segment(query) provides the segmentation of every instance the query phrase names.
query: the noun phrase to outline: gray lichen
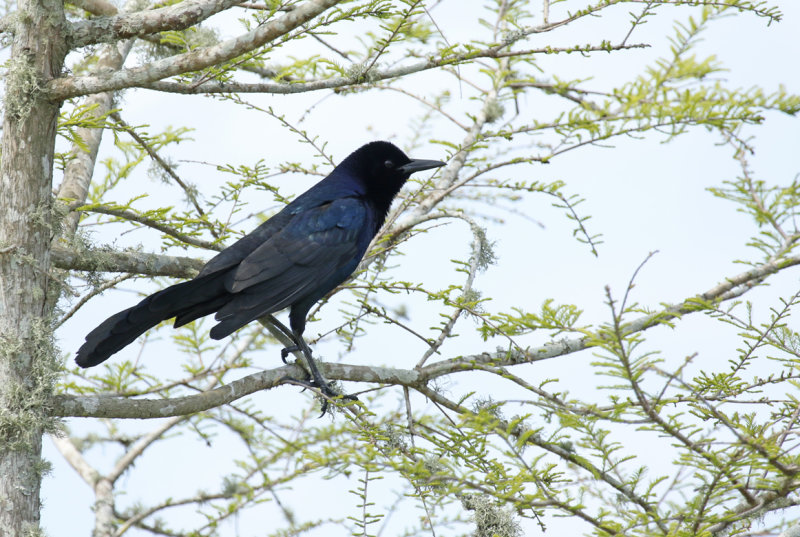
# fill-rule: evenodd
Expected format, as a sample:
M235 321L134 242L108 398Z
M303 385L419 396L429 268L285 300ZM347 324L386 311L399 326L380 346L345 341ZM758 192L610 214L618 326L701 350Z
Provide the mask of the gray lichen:
M19 54L9 59L6 64L7 69L5 77L5 112L16 120L21 122L25 120L32 110L42 90L41 77L34 67L29 57Z
M519 525L514 519L513 513L509 510L498 507L494 501L488 496L484 495L467 494L460 497L463 508L474 512L473 517L477 527L473 535L477 537L518 537L522 535L522 531Z
M31 324L26 338L15 338L6 334L0 335L0 360L8 365L4 388L0 395L0 450L14 451L27 450L31 444L31 435L59 432L60 420L51 416L49 407L62 366L50 323L42 320L38 320ZM24 375L13 373L29 364Z

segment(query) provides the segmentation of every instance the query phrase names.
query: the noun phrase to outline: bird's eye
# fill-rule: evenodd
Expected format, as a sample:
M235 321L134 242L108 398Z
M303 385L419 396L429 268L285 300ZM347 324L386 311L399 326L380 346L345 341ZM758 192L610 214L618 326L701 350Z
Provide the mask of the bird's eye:
M385 160L384 164L387 169L390 169L394 167L394 165L393 161L389 160Z

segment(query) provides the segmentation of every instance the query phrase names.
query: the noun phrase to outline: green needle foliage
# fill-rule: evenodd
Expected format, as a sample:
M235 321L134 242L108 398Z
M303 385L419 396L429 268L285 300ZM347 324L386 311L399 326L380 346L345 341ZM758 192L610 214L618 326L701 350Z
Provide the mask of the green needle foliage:
M363 119L333 131L282 104L306 95L310 118L324 117L327 98L357 110L371 99L381 99L389 119L373 118L377 137L390 137L415 157L447 156L449 166L435 175L411 179L356 274L313 310L307 334L325 358L324 373L360 401L333 401L332 419L319 419L316 394L279 383L303 370L276 360L282 345L269 318L250 325L222 342L209 339L210 320L199 320L175 332L165 323L96 370L78 370L68 361L55 398L44 405L52 417L68 418L57 447L95 493L96 536L349 535L463 535L513 537L539 532L634 537L711 537L780 534L796 524L800 489L800 334L796 320L800 291L748 302L748 294L783 276L797 279L800 194L799 180L759 179L753 152L759 127L778 114L800 114L800 97L783 87L735 86L726 80L727 67L713 50L710 30L736 16L760 22L751 39L783 17L775 2L668 0L539 1L505 0L457 4L475 31L469 39L451 39L437 0L355 0L340 2L315 18L233 58L141 85L146 90L205 95L200 105L246 113L249 123L284 135L263 140L270 150L246 162L182 161L182 151L202 136L185 117L161 132L147 124L128 125L130 92L107 111L76 97L63 106L57 131L69 147L54 158L66 182L72 162L91 151L87 130L107 130L85 198L61 200L81 216L75 236L58 239L73 255L52 271L62 289L60 330L84 333L95 319L71 317L92 302L108 315L119 306L105 292L116 286L144 294L196 274L196 265L179 256L206 259L281 208L303 189L292 181L325 176L342 156L331 148ZM667 143L697 131L708 133L708 151L730 153L740 170L739 177L721 176L709 193L749 219L752 230L724 260L741 264L741 273L719 273L716 286L646 304L639 294L640 266L621 293L609 286L600 312L596 295L577 303L552 295L547 282L536 280L536 263L559 263L562 252L541 251L530 233L545 222L561 243L582 250L586 264L602 259L608 233L588 215L592 200L566 178L546 179L546 166L635 138ZM135 38L135 58L155 65L220 46L229 36L256 32L312 2L243 2L220 17ZM506 308L482 291L482 277L503 272L495 252L500 233L523 227L519 248L531 257L531 281L517 282ZM422 244L458 244L458 256L429 255L430 279L406 274ZM73 73L100 75L100 47L85 47L75 54ZM192 458L194 472L165 476L147 465L157 459L181 463L182 454ZM727 334L711 356L695 350L696 322L711 334ZM141 473L166 485L127 491L125 478ZM385 104L402 101L415 111L399 122ZM623 72L604 73L605 58L631 58ZM80 3L70 13L73 21L90 20L91 5ZM86 271L75 259L93 254L105 260ZM572 383L573 377L589 374L591 389ZM532 204L553 208L531 217ZM303 158L282 149L301 144ZM666 20L672 28L666 36L655 29ZM140 250L123 248L127 239L143 244ZM235 141L215 132L220 147ZM129 417L161 419L131 425ZM580 65L580 78L564 66ZM103 453L110 465L94 463Z

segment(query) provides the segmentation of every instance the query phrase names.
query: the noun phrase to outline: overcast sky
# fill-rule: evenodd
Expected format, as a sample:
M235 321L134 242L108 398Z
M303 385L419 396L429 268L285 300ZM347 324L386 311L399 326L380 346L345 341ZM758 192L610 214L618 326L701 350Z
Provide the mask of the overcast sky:
M586 199L579 209L590 216L590 231L603 234L598 258L572 237L572 224L542 196L530 196L515 206L518 215L497 211L507 223L487 223L489 238L495 242L499 262L479 277L476 287L492 300L487 309L504 312L517 305L535 311L547 297L585 309L583 324L605 321L604 286L610 285L616 296L621 296L635 268L653 251L660 251L639 274L634 299L652 307L703 292L724 278L745 269L732 261L756 257L744 247L745 239L753 234L753 224L730 204L714 198L706 189L736 176L739 170L728 148L718 147L719 137L698 129L665 145L663 136L648 134L642 139L616 140L611 148L588 148L566 154L547 165L514 172L519 179L566 182L568 191ZM126 91L123 115L130 124L150 124L154 132L169 125L193 127L192 140L170 149L170 158L183 161L178 170L208 194L222 180L214 168L191 161L252 165L262 158L269 165L285 160L308 161L309 148L291 139L275 120L206 97L184 97L144 91ZM386 138L403 145L409 138L410 120L420 109L411 101L386 92L343 97L320 92L302 96L248 96L249 101L274 108L295 122L314 104L302 127L321 137L337 160L371 139ZM733 86L760 86L769 91L782 84L791 92L800 93L796 58L800 57L800 5L789 0L781 2L785 20L766 29L766 21L748 15L726 19L707 32L697 55L713 52L729 70L723 77ZM169 442L144 457L123 484L129 489L123 505L148 494L150 487L188 493L200 487L215 488L220 481L169 477L188 475L199 466L205 474L220 475L229 465L223 449L210 449L191 439L181 453ZM600 85L615 83L667 52L670 21L656 19L635 33L632 40L653 43L650 49L587 57L555 56L541 61L542 68L561 77L594 77ZM43 525L51 537L89 535L92 527L91 492L48 441L43 455L54 463L54 471L44 482ZM436 288L455 278L451 259L468 256L468 232L454 223L409 243L399 269L405 281L419 281ZM776 184L788 183L800 170L797 154L800 121L772 112L762 126L749 128L757 151L750 162L757 178ZM668 363L698 351L702 360L724 360L737 345L706 318L683 321L675 332L660 328L648 335L652 348L662 347ZM375 335L360 341L356 352L341 358L348 363L410 365L418 361L422 344L397 329L375 325ZM106 316L135 302L135 294L120 292L100 296L58 332L61 349L70 357L90 328ZM559 377L563 388L589 399L602 396L588 366L593 356L585 354L528 367L534 377ZM626 17L592 19L559 32L536 37L531 45L571 43L618 37L627 23ZM449 1L432 12L438 24L451 43L472 37L474 17L459 1ZM746 297L760 303L756 311L765 314L774 297L797 291L799 273L795 269L775 278L772 287L756 290ZM436 311L423 302L404 297L386 297L386 302L407 306L412 324L424 330L437 323ZM463 322L462 337L447 343L443 357L494 349L469 331L471 321ZM453 78L420 74L417 84L441 84L453 94L453 107L474 107ZM153 205L164 205L161 193L173 192L147 178L143 170L123 192L150 192ZM306 405L308 395L287 386L263 397L265 404ZM98 243L139 244L153 252L152 236L141 231L114 238L97 232ZM261 535L257 521L244 517L223 531L227 535ZM306 335L313 336L338 324L335 308L329 307L322 322L309 325ZM581 527L568 519L546 519L551 535L562 535ZM280 179L287 191L301 191L319 179L291 176ZM547 113L548 100L521 99L520 108L526 114ZM416 149L411 157L444 159L443 148L430 144ZM342 348L333 343L322 346L325 358L335 360ZM454 378L461 393L484 378ZM453 136L450 126L435 124L431 138ZM128 424L135 430L150 430L155 422ZM537 335L523 341L529 345L541 344L547 339ZM69 426L82 431L86 420L69 420ZM323 495L331 485L322 481L314 488ZM111 459L114 454L96 450L96 457ZM313 535L346 535L338 529ZM344 510L354 499L343 495ZM253 228L253 220L241 223L244 229ZM127 289L146 289L139 281ZM647 446L646 437L630 438ZM106 135L103 152L111 139Z

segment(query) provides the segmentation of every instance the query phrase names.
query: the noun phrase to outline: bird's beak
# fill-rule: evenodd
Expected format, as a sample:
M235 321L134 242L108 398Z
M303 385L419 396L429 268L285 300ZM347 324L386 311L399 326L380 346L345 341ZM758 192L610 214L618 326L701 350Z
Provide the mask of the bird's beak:
M418 160L413 160L397 169L402 173L408 175L421 171L445 166L444 162L433 160L428 160L416 159Z

